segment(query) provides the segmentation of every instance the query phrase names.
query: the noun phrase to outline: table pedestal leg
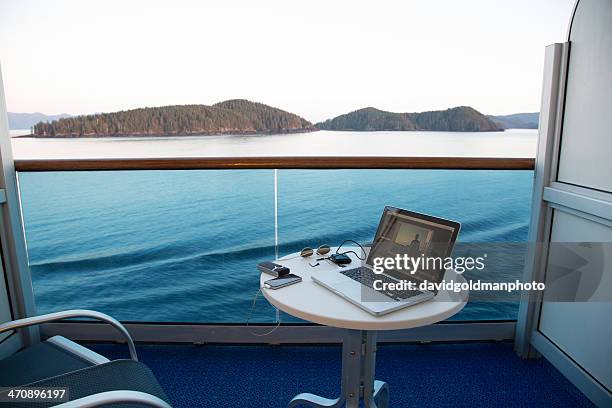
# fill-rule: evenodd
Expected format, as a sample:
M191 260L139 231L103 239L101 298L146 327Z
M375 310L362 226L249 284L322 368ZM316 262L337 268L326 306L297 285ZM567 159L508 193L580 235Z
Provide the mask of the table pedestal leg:
M341 394L339 398L330 399L307 393L299 394L291 400L288 406L290 408L301 406L322 407L339 407L358 408L361 399L364 403L365 408L388 408L389 402L389 396L388 385L384 382L375 380L376 340L376 331L348 330L343 342L342 357L342 373Z

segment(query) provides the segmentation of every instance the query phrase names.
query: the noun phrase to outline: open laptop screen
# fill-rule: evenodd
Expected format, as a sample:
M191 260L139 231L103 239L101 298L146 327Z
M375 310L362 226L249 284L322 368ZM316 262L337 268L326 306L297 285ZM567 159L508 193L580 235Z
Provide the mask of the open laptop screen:
M368 266L373 266L374 258L395 258L397 254L402 256L407 255L414 258L419 257L432 260L426 268L418 268L413 275L409 271L392 269L385 269L385 273L400 279L404 279L409 276L420 281L426 280L435 282L439 282L444 276L444 268L439 267L440 262L434 262L431 258L438 258L443 259L450 255L460 228L460 223L392 207L385 207L367 262Z

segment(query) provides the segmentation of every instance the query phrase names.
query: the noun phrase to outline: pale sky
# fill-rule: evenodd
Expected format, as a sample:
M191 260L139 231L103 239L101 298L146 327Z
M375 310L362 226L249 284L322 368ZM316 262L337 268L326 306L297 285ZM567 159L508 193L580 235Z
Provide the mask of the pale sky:
M288 110L315 122L367 106L398 112L411 112L469 105L487 114L504 114L539 110L544 51L547 44L564 41L574 0L379 0L373 1L307 0L256 1L252 0L185 1L97 0L1 0L0 5L0 59L9 111L77 114L176 104L210 104L232 98L245 98Z

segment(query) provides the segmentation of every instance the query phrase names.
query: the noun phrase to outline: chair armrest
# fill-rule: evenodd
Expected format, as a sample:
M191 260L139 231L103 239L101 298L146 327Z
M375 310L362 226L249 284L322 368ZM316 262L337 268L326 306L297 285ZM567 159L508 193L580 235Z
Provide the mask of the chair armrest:
M123 390L117 390L115 391L109 391L91 395L54 406L56 408L84 408L97 407L109 404L124 403L132 403L141 404L157 408L173 408L163 400L157 397L147 393L137 391Z
M69 310L30 317L0 324L0 333L7 331L44 323L62 320L70 318L81 317L91 318L105 322L117 329L125 338L127 342L131 359L135 361L138 361L136 350L133 340L125 327L118 321L110 316L100 312L88 310L82 310L77 309L73 310Z

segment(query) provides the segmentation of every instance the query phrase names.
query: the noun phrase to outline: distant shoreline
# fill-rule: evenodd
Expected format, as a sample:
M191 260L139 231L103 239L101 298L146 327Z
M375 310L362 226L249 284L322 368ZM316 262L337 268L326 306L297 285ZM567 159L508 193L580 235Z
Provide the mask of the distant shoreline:
M29 134L11 136L11 139L89 139L122 138L128 139L145 138L177 138L196 137L201 136L206 137L211 136L265 136L295 134L321 132L319 131L328 132L348 133L352 132L357 133L377 133L381 132L402 133L455 133L459 134L466 133L503 133L509 130L536 130L538 129L520 128L512 128L495 130L453 131L424 130L420 129L416 130L351 130L347 129L339 130L332 130L313 128L315 129L305 129L282 132L247 132L201 133L179 134L135 134L113 135L96 135L74 136L41 136Z
M142 138L149 137L153 138L158 137L182 137L205 136L241 136L274 135L279 135L317 132L321 130L317 128L312 128L310 129L306 129L286 130L281 132L261 131L242 131L212 132L189 133L153 134L149 133L133 134L116 134L112 135L106 134L93 134L74 136L47 136L30 134L13 136L12 138L53 139L91 139L114 138Z

